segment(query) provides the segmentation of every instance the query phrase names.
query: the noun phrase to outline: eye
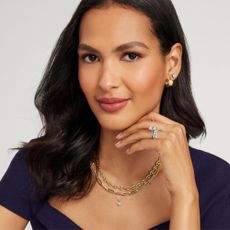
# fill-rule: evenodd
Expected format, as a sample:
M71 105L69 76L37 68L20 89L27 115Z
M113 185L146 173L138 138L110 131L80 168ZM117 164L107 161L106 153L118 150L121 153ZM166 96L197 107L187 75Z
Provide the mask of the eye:
M92 63L96 61L97 60L97 56L93 54L86 54L82 56L81 59L88 63Z
M142 56L140 54L133 52L127 52L126 54L125 52L124 59L128 61L133 61L138 59Z

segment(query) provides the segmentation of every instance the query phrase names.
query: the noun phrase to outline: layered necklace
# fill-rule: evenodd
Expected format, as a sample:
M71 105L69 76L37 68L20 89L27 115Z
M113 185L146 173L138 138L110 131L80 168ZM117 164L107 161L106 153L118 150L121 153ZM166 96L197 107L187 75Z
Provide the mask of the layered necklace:
M94 160L96 161L91 162L91 169L94 173L96 178L97 183L106 191L115 195L124 196L133 195L137 193L143 189L146 185L150 184L153 178L157 176L160 170L160 167L161 163L159 157L158 158L151 168L147 173L145 177L141 180L132 185L128 186L116 185L112 184L106 177L101 170L99 162L99 160ZM121 201L117 196L116 198L116 204L119 208L122 205Z

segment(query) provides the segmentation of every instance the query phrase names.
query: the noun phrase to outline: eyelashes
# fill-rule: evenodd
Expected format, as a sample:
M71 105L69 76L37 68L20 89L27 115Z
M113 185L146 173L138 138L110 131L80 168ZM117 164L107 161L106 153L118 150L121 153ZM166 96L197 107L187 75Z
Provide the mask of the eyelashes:
M122 60L129 62L132 62L137 60L141 58L143 56L140 53L136 52L127 52L122 55ZM80 57L81 60L87 63L93 63L99 61L100 61L97 55L91 54L92 53L89 53L85 54L81 56Z
M85 54L81 56L81 60L83 60L83 61L88 63L92 63L96 61L96 59L97 59L99 58L95 55L91 54Z

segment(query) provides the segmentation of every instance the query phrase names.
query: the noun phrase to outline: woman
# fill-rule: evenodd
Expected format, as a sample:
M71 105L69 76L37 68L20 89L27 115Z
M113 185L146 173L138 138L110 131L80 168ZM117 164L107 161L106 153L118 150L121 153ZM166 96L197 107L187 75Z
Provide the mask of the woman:
M16 155L0 184L0 229L23 229L30 220L33 229L138 229L169 229L173 230L188 229L230 229L230 223L230 168L227 162L211 154L188 147L189 140L205 133L205 126L199 114L191 93L189 60L184 35L174 8L170 0L122 1L83 0L59 39L50 59L47 69L35 97L35 102L44 122L43 131L39 137L24 145Z

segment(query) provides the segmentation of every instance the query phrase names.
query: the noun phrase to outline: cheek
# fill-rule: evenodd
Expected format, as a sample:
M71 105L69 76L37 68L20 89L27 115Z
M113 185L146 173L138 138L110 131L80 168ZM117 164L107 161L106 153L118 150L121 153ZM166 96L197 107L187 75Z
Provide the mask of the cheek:
M162 71L158 70L154 70L154 68L147 68L143 69L140 69L134 73L132 74L131 78L128 79L127 85L134 94L150 94L154 95L158 94L163 90L161 90L164 83L163 80L164 79Z
M91 77L91 73L89 71L85 71L79 67L78 74L79 83L82 90L87 98L90 96L90 93L94 92L95 86L96 83L92 80L95 78Z

